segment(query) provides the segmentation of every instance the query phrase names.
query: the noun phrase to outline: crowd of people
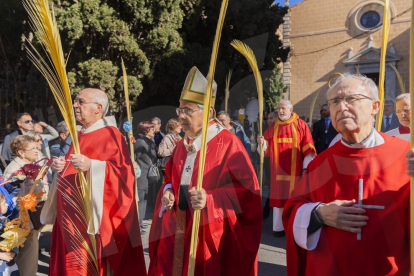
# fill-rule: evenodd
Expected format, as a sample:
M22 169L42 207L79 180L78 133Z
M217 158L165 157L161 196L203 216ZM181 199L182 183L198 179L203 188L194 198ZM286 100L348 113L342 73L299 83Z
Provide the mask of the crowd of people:
M5 166L1 180L9 184L0 187L0 232L4 230L7 220L18 216L21 197L31 192L41 195L37 200L44 208L36 215L30 214L30 233L23 246L10 252L0 252L0 272L4 275L36 275L39 250L39 236L44 224L54 224L52 236L49 275L131 275L187 275L194 210L200 210L200 226L195 261L195 275L257 275L258 255L263 220L273 214L273 230L275 237L287 236L287 275L408 275L410 267L409 238L409 175L414 175L414 151L409 148L410 98L407 93L385 102L381 132L374 129L375 117L381 104L378 98L378 89L373 81L363 76L346 74L340 76L327 92L327 104L321 105L320 118L311 127L295 113L290 100L280 100L275 111L266 113L265 130L262 137L247 124L234 119L225 111L216 112L212 106L204 107L203 95L208 80L194 66L189 73L181 95L175 117L166 122L164 134L161 118L141 121L136 127L135 140L127 141L112 116L106 116L109 108L107 95L99 89L83 89L74 101L80 153L75 150L66 122L59 123L56 130L43 122L35 122L29 113L21 113L16 118L17 130L4 138L1 154ZM204 109L210 112L206 141L207 146L202 189L196 190ZM26 164L42 164L53 158L51 170L35 183L33 178L19 179L15 176ZM262 196L258 183L259 153L261 145L264 151L264 186L269 186L269 193ZM141 237L149 231L149 272L144 261ZM133 142L135 160L131 160L128 144ZM149 218L153 220L150 228L143 220Z

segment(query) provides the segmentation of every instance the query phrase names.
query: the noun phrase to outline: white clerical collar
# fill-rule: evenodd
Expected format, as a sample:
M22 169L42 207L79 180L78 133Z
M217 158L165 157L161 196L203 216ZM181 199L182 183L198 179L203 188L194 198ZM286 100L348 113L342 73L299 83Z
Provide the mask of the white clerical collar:
M189 154L190 153L194 153L198 152L201 148L202 137L201 132L202 134L201 130L200 133L191 139L189 135L186 134L186 136L184 140L184 144ZM221 125L217 123L213 123L208 127L207 134L207 143L224 129L225 128ZM189 138L194 141L190 144L188 144L187 139L188 138Z
M375 147L381 145L385 143L384 138L374 129L376 128L372 128L372 130L369 136L359 143L352 143L352 144L342 138L341 140L342 144L350 148L360 149L361 148L370 148Z
M108 116L99 120L87 128L84 128L80 131L83 133L89 133L102 128L109 126L117 127L116 124L116 120L114 116Z

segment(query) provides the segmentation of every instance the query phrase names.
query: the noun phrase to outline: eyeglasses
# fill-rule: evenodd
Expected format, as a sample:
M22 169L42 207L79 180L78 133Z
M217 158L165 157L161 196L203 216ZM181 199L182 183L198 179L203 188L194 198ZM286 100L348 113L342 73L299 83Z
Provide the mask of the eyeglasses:
M410 114L410 110L409 109L406 109L402 110L398 110L397 109L396 114L400 114L400 113L405 115Z
M96 104L100 104L96 102L90 102L86 101L83 99L76 98L75 100L74 98L73 104L79 103L77 104L80 106L81 106L85 104L93 103Z
M32 147L34 148L27 149L24 151L35 151L33 152L37 151L40 151L41 149L37 147Z
M30 124L30 123L34 124L36 122L33 120L24 120L26 121L21 121L26 124Z
M37 139L36 142L38 142L38 143L43 141L41 140L43 139Z
M183 109L177 108L176 111L177 116L180 116L180 114L183 114L187 116L195 112L196 111L201 110L199 109L194 109L196 110L184 108Z
M342 102L343 102L347 105L350 105L359 100L366 99L372 100L372 98L362 94L351 94L353 95L348 95L344 97L339 97L328 100L327 103L329 107L336 107Z

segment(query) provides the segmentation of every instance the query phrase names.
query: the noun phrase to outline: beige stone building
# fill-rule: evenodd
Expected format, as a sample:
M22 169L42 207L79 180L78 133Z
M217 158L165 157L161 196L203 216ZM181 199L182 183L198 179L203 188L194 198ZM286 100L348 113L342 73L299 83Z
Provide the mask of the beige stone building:
M322 89L315 106L314 117L319 118L319 106L326 102L327 81L328 77L335 72L359 72L373 79L378 83L379 63L381 48L383 9L384 2L380 0L306 0L290 8L290 12L286 15L283 30L283 37L284 45L291 47L291 57L283 66L284 81L291 87L286 96L294 105L295 111L300 115L309 116L310 106L314 97L318 90ZM409 37L411 0L390 0L391 23L386 62L386 77L385 84L386 98L394 98L400 91L395 72L390 65L395 65L402 77L408 93L409 78Z

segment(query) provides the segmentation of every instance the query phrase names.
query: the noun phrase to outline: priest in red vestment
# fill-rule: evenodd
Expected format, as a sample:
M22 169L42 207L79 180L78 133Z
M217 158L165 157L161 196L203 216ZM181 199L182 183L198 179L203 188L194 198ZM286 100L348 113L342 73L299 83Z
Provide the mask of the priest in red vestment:
M203 107L203 99L207 84L207 80L194 66L188 75L180 100L180 107L176 109L180 123L186 135L176 146L165 168L165 181L159 193L150 232L149 243L150 262L149 275L161 275L186 276L188 271L189 253L194 208L201 209L201 216L194 275L233 275L244 276L257 275L257 257L260 241L262 224L261 198L258 182L248 154L238 137L221 125L213 114L209 124L207 138L207 151L202 190L196 191L199 156L201 145L201 131L203 119ZM213 94L215 98L215 84Z
M51 168L60 174L55 180L42 213L41 220L46 223L54 223L52 235L49 275L61 276L82 275L95 275L99 276L114 275L122 276L127 275L147 275L140 234L134 188L135 182L135 174L125 139L116 127L116 123L114 117L104 117L108 109L108 98L104 92L96 89L85 89L80 92L74 103L76 119L83 124L83 129L79 134L79 142L81 154L75 154L72 145L65 158L55 159ZM87 221L82 203L82 194L78 172L83 173L90 183L90 190L89 203L91 219Z
M295 187L286 205L283 215L287 238L287 264L288 276L300 275L313 276L349 275L358 276L409 275L410 263L409 240L409 180L405 166L405 154L409 149L409 143L398 138L377 132L373 127L373 116L379 111L378 89L371 79L358 75L345 74L338 78L327 94L333 126L342 136L342 140L318 155L309 165L303 178Z
M400 127L391 130L386 133L389 135L398 137L407 141L410 141L410 95L409 93L405 93L396 97L395 101L396 103L396 114L401 125Z
M277 105L278 118L265 132L262 137L258 137L258 144L264 143L265 156L270 158L270 183L269 206L273 208L273 230L276 236L284 236L284 230L282 222L282 212L290 193L309 163L316 156L316 151L311 133L305 121L299 118L297 114L293 112L293 106L289 100L281 100Z

